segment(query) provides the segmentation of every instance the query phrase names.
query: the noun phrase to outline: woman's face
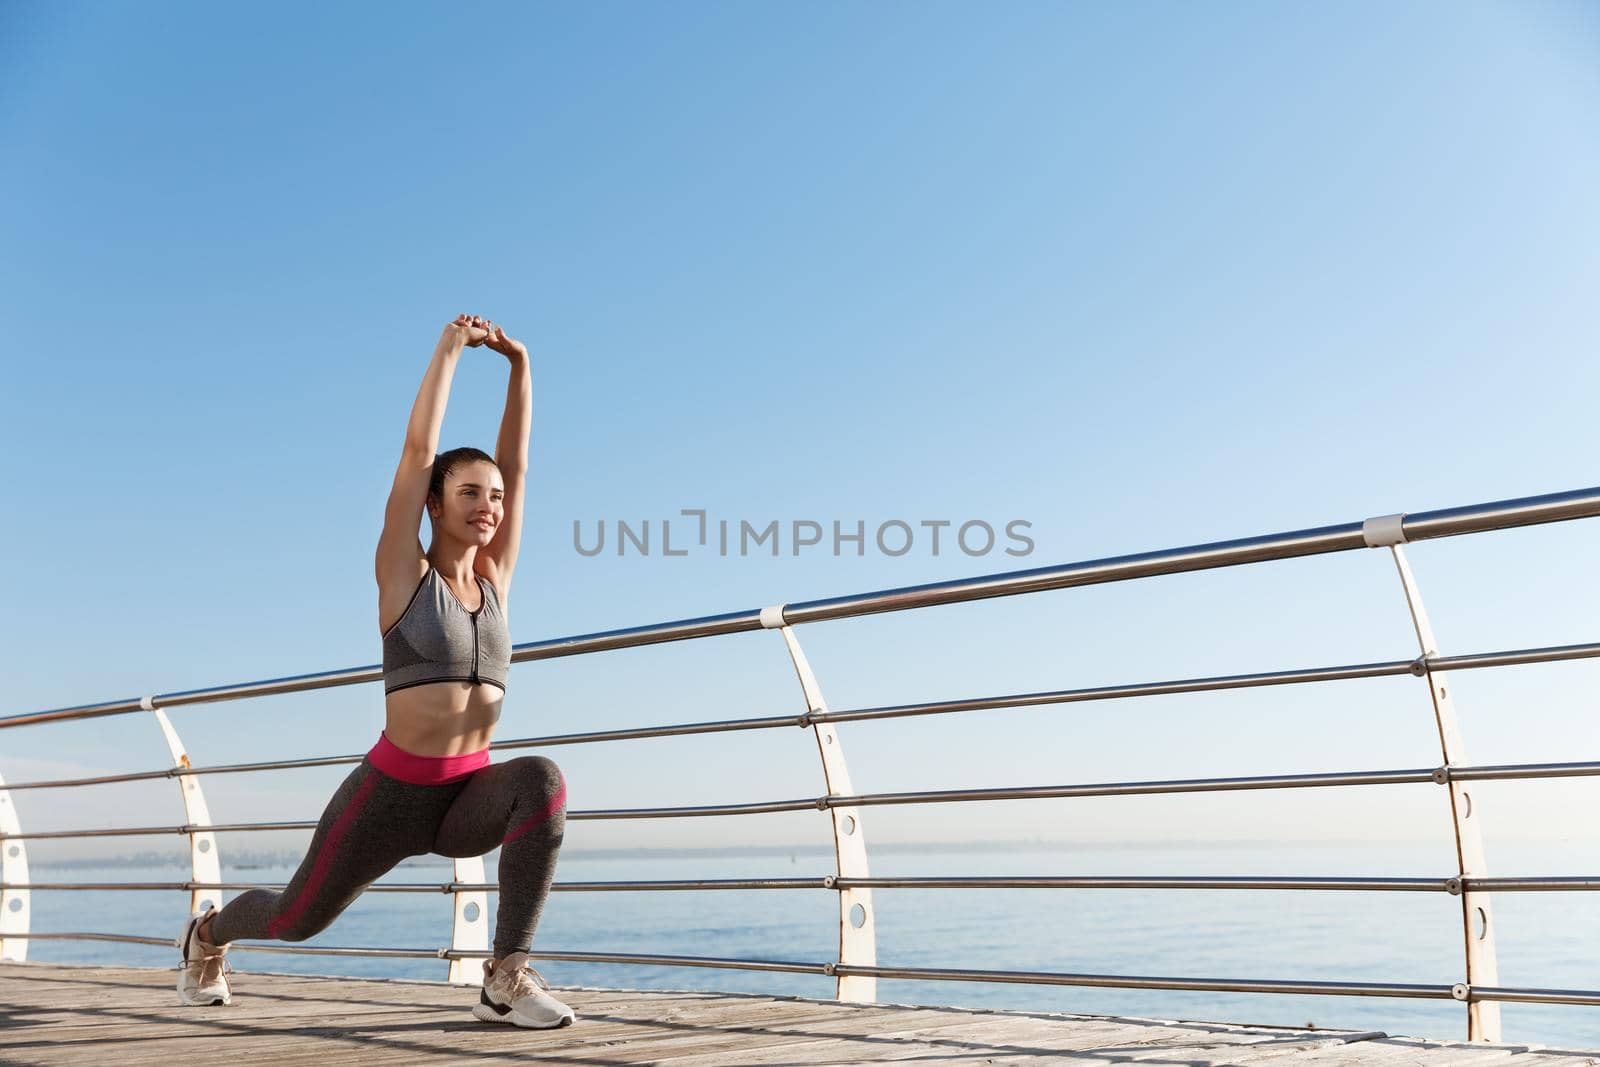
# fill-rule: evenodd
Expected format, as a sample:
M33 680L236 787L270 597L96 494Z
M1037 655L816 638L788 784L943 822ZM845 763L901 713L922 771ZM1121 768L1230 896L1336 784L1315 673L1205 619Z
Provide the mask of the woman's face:
M496 533L504 515L504 486L499 472L494 465L481 461L459 464L445 480L443 499L437 502L437 510L431 510L436 532L480 547L488 544Z

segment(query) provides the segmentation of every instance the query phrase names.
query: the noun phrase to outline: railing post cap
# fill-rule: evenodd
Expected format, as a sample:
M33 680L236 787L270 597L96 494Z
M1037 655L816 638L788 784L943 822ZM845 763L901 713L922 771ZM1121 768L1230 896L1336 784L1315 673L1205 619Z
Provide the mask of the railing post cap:
M787 605L779 604L762 608L759 615L761 626L768 629L780 628L786 625L783 616L784 609Z
M1403 543L1407 541L1403 527L1404 513L1375 517L1365 520L1362 527L1362 533L1365 544L1370 548L1387 547Z

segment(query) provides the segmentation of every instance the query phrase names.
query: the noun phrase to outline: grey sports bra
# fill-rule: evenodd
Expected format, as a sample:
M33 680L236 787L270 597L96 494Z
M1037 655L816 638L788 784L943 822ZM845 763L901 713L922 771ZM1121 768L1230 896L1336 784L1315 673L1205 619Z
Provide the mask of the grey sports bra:
M386 694L416 685L440 681L487 682L505 691L512 645L505 616L493 584L476 575L483 596L478 612L469 612L430 563L401 618L382 636L383 650L382 669Z

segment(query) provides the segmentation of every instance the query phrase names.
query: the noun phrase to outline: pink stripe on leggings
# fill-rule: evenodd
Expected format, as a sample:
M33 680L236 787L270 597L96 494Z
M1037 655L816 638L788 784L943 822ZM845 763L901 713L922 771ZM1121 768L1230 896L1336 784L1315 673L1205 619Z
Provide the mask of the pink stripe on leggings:
M277 939L281 930L297 921L315 897L318 890L327 878L339 845L380 780L378 774L369 772L362 784L328 832L319 851L312 871L300 893L291 904L276 917L269 921L267 931L269 938Z
M561 776L561 786L551 800L541 812L517 825L503 839L502 844L506 844L525 834L548 820L558 810L565 804L567 794L564 776Z

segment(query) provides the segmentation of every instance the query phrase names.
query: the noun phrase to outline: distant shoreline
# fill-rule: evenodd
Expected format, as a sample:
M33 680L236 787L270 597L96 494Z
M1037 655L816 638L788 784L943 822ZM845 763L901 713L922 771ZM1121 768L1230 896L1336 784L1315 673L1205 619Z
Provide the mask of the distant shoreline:
M1326 846L1329 842L1249 839L1198 842L1190 839L1167 841L1064 841L1030 839L1004 841L872 842L868 854L1008 852L1042 852L1080 849L1100 851L1200 851L1237 847L1269 847ZM834 848L826 842L788 845L572 848L562 850L562 857L598 859L635 859L645 857L703 857L832 855ZM188 856L181 852L146 852L128 855L58 859L30 858L30 866L39 870L132 867L189 869ZM304 856L303 850L284 849L265 852L235 852L225 855L224 866L231 871L296 866ZM397 868L450 868L450 859L433 855L407 858ZM1383 844L1404 845L1413 842L1391 841Z

